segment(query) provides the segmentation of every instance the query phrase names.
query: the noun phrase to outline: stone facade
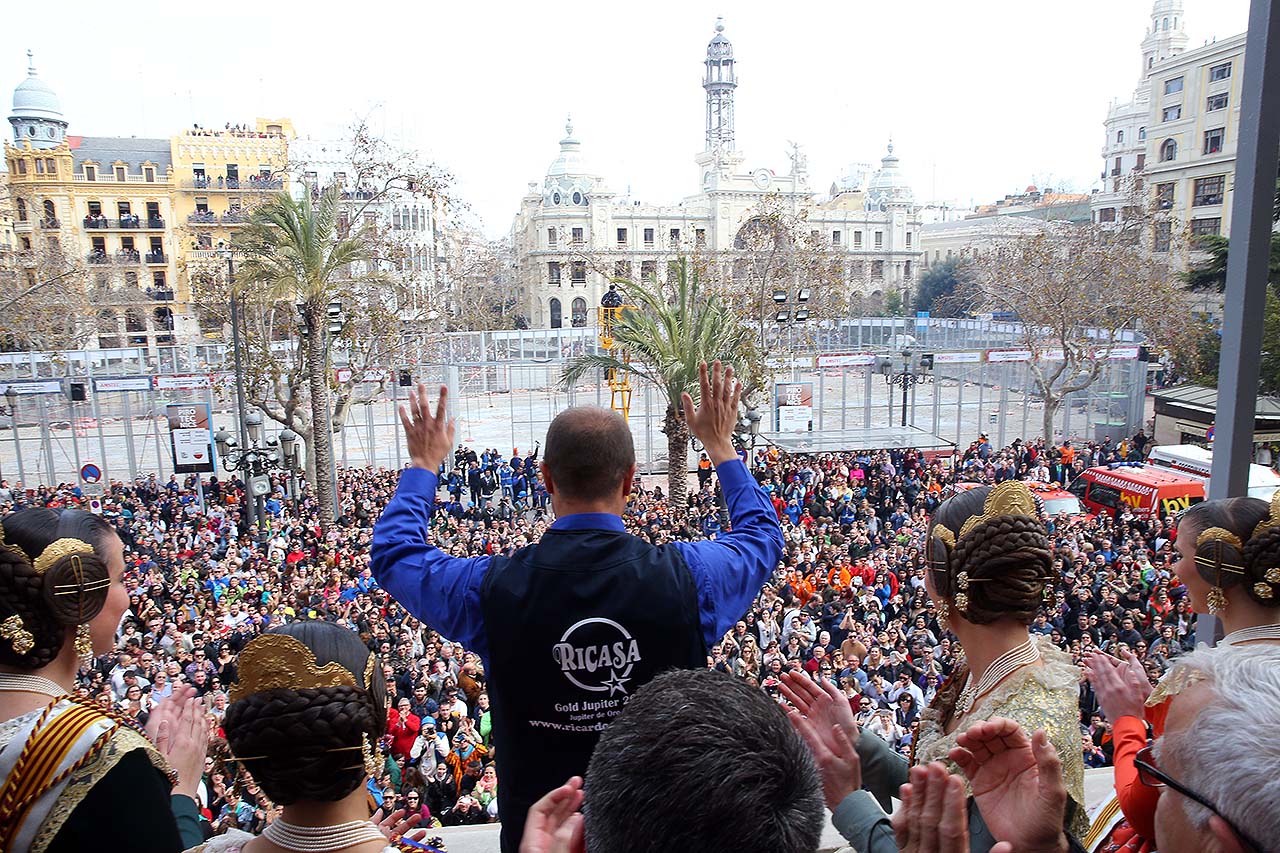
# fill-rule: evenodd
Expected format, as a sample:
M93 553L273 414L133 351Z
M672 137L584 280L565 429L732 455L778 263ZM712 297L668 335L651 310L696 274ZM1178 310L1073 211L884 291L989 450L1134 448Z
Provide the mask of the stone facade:
M873 304L895 289L907 297L918 273L920 215L891 143L878 171L867 181L838 181L828 196L820 199L810 185L806 156L793 144L785 174L763 166L747 166L748 158L736 148L733 95L738 84L733 48L719 23L707 50L703 83L707 101L704 149L695 159L702 180L697 192L669 206L644 204L613 192L605 178L591 167L570 123L542 183L531 183L513 223L512 238L517 292L533 329L590 324L611 277L654 280L669 276L669 264L682 255L704 253L725 259L728 269L741 232L767 200L798 216L839 263L850 289Z

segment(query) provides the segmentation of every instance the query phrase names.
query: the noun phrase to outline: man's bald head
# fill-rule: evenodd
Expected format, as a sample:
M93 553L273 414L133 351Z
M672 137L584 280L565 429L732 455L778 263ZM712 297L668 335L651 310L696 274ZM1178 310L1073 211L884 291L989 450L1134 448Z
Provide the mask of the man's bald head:
M544 459L556 491L574 501L596 501L618 494L636 461L632 434L625 420L618 412L598 407L584 406L566 409L553 420L547 432Z

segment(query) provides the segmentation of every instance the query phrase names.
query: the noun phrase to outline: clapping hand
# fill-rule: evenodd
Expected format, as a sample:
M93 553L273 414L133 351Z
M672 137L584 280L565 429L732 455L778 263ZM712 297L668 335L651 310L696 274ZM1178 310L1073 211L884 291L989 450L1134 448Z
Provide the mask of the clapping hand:
M779 686L783 694L794 707L788 711L788 719L810 748L821 774L827 808L834 810L845 797L862 787L860 761L855 748L858 732L848 699L829 682L816 683L800 672L784 672Z
M934 762L910 768L909 782L900 787L901 806L894 812L891 820L899 850L909 853L969 853L967 804L963 780L948 773L944 765ZM991 853L1013 853L1013 845L1001 843L993 847Z
M583 801L582 778L575 776L537 801L529 810L518 853L582 853L585 849L583 830L583 817L579 810Z
M1068 796L1058 753L1043 730L1036 731L1031 739L1013 719L993 718L976 724L957 736L957 747L951 750L948 757L959 766L970 781L974 799L992 836L1018 850L1039 853L1064 851L1067 846L1063 825Z
M1102 709L1107 718L1113 722L1123 716L1133 716L1143 719L1145 702L1152 692L1151 684L1141 663L1133 653L1127 653L1124 662L1102 652L1093 652L1084 660L1084 670Z
M417 813L405 819L405 810L401 809L385 815L385 807L380 807L373 815L371 820L388 840L394 844L402 838L408 838L415 841L421 841L427 838L427 829L415 829L421 818L421 814Z
M210 733L206 718L203 700L196 695L196 688L189 685L174 686L173 692L152 711L146 729L148 736L178 775L173 793L196 798L203 771Z

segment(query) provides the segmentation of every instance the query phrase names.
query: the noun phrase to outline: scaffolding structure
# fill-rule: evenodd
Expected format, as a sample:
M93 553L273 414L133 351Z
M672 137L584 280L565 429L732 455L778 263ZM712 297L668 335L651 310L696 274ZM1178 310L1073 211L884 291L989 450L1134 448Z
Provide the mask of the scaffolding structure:
M608 368L606 378L611 397L610 409L619 412L629 422L632 391L629 371L617 368ZM614 350L619 348L613 333L614 326L620 319L624 310L635 310L635 306L621 305L622 306L602 307L598 309L599 340L602 349L610 355L614 355ZM624 346L615 357L625 364L629 362L629 351Z

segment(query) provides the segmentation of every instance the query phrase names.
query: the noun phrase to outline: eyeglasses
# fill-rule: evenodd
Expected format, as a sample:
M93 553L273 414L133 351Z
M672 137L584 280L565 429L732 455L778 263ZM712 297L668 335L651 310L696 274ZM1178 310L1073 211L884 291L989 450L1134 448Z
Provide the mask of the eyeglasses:
M1155 765L1155 756L1152 746L1146 746L1135 755L1135 765L1138 770L1140 780L1144 785L1155 788L1168 787L1202 806L1223 820L1241 840L1254 850L1265 851L1265 847L1257 842L1239 828L1206 798L1179 783Z

